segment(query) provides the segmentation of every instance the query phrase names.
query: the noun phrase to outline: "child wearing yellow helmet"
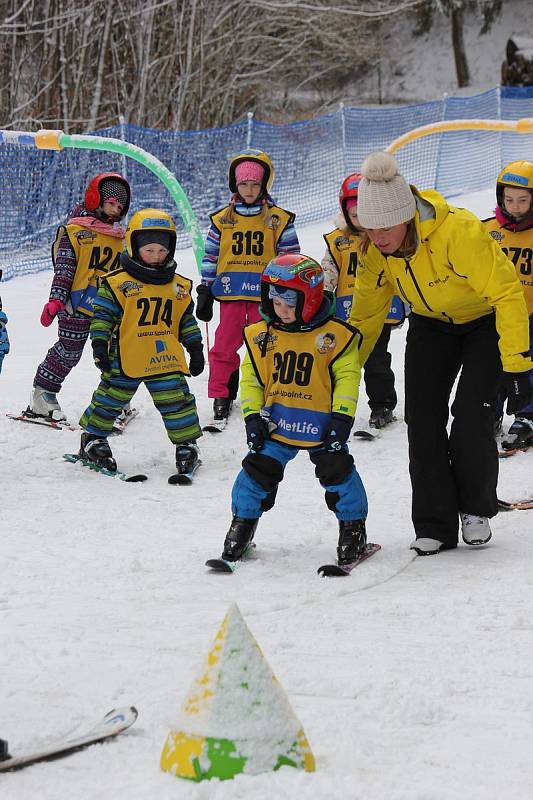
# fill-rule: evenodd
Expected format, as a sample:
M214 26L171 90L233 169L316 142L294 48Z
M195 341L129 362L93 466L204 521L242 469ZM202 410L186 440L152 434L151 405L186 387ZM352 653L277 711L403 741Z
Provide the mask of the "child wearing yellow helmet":
M79 422L83 428L79 456L83 460L112 471L117 469L107 438L123 405L131 400L140 384L144 383L163 419L169 439L176 446L176 467L179 475L191 476L199 465L197 439L201 436L195 400L188 387L186 376L200 374L205 366L201 333L194 315L191 294L192 282L175 272L176 227L170 215L160 209L146 209L133 214L126 233L126 252L121 254L119 268L108 275L101 281L94 304L94 314L90 332L94 360L101 372L101 381ZM189 365L186 359L184 349L189 353Z
M496 189L497 204L494 216L483 221L490 235L497 241L506 255L513 263L523 289L529 317L530 333L530 353L533 357L533 162L522 160L510 163L502 169L497 178ZM514 421L501 441L502 449L508 451L533 446L533 401L516 413ZM501 433L505 397L499 396L496 407L495 433ZM533 386L533 373L530 373L530 380Z
M197 317L207 322L212 319L214 299L219 302L220 315L214 343L209 353L209 367L208 396L213 399L214 421L205 429L215 431L222 429L237 393L240 359L238 353L243 344L243 328L247 325L259 321L260 277L265 265L276 255L299 252L300 247L294 226L294 214L276 205L269 194L274 178L274 168L267 153L249 148L233 158L229 167L228 183L232 194L229 204L211 215L211 226L207 235L201 271L202 283L198 288Z

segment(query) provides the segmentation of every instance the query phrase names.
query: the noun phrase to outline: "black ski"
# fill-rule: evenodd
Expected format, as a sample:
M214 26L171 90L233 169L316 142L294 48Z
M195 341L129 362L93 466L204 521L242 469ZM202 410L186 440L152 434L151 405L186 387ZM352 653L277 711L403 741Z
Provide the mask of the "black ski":
M221 419L214 419L202 428L203 432L218 433L223 431L226 427L229 419L225 417Z
M364 551L358 556L356 560L346 565L332 564L327 564L319 567L317 571L320 576L325 577L344 577L350 575L354 568L369 558L381 549L381 545L373 543L367 543Z
M354 438L358 438L364 440L370 441L374 440L379 437L377 435L365 430L357 430L352 433Z

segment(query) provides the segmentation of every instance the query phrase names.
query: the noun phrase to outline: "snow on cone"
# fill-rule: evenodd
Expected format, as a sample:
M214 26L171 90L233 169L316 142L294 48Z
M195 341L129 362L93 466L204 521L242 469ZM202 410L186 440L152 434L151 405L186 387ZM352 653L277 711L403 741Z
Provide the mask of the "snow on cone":
M301 724L291 707L287 696L276 678L235 603L229 609L220 627L203 669L192 685L182 709L176 729L169 733L161 755L161 768L177 776L197 781L210 778L229 779L240 773L258 774L275 770L284 765L313 772L315 768L315 760Z

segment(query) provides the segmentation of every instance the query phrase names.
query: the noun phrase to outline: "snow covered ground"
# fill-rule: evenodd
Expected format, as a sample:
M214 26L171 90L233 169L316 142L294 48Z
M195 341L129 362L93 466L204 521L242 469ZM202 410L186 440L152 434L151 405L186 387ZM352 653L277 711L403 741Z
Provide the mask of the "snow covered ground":
M0 776L1 800L98 800L115 796L130 800L264 800L268 799L373 800L522 800L533 795L531 736L533 725L533 624L531 620L533 512L502 513L493 522L493 540L487 549L459 548L432 558L414 558L411 552L410 492L402 394L402 365L405 329L392 334L392 349L399 393L398 422L373 443L353 441L352 450L369 495L368 537L382 544L383 550L346 579L319 580L315 568L334 557L338 529L304 453L289 466L274 509L259 522L256 557L234 575L208 575L203 561L219 552L230 518L229 493L245 449L242 423L236 410L225 433L201 439L203 465L192 488L170 487L166 479L173 470L173 450L147 392L141 388L134 402L142 413L122 437L111 440L120 469L149 473L148 483L128 485L64 462L61 453L78 450L79 433L49 430L8 420L4 413L20 411L27 404L35 368L55 336L55 327L42 329L38 317L48 292L50 272L10 281L1 287L12 346L0 377L1 576L0 581L0 736L9 740L11 753L19 754L95 719L115 706L135 704L140 718L130 733L59 761ZM316 774L301 773L286 767L275 773L196 785L159 771L159 756L169 730L226 611L235 600L301 720L317 759ZM71 420L77 420L98 382L89 348L66 383L60 399ZM501 463L500 496L509 500L533 493L532 455L521 454ZM331 228L328 221L299 231L303 250L320 259L324 250L321 234ZM191 381L204 423L210 418L205 374ZM492 191L462 199L482 217L491 211ZM180 270L196 276L191 251L179 252ZM365 426L369 415L363 390L355 426Z

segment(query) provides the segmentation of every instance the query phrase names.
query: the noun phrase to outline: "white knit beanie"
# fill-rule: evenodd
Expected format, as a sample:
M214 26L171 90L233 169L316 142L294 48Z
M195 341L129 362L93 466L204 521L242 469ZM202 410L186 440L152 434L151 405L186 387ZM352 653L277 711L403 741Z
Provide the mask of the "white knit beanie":
M357 216L362 227L368 229L387 228L409 221L415 217L416 207L415 199L410 187L399 171L398 163L392 154L382 151L378 151L369 155L363 163L361 170L363 177L359 183L358 194Z

